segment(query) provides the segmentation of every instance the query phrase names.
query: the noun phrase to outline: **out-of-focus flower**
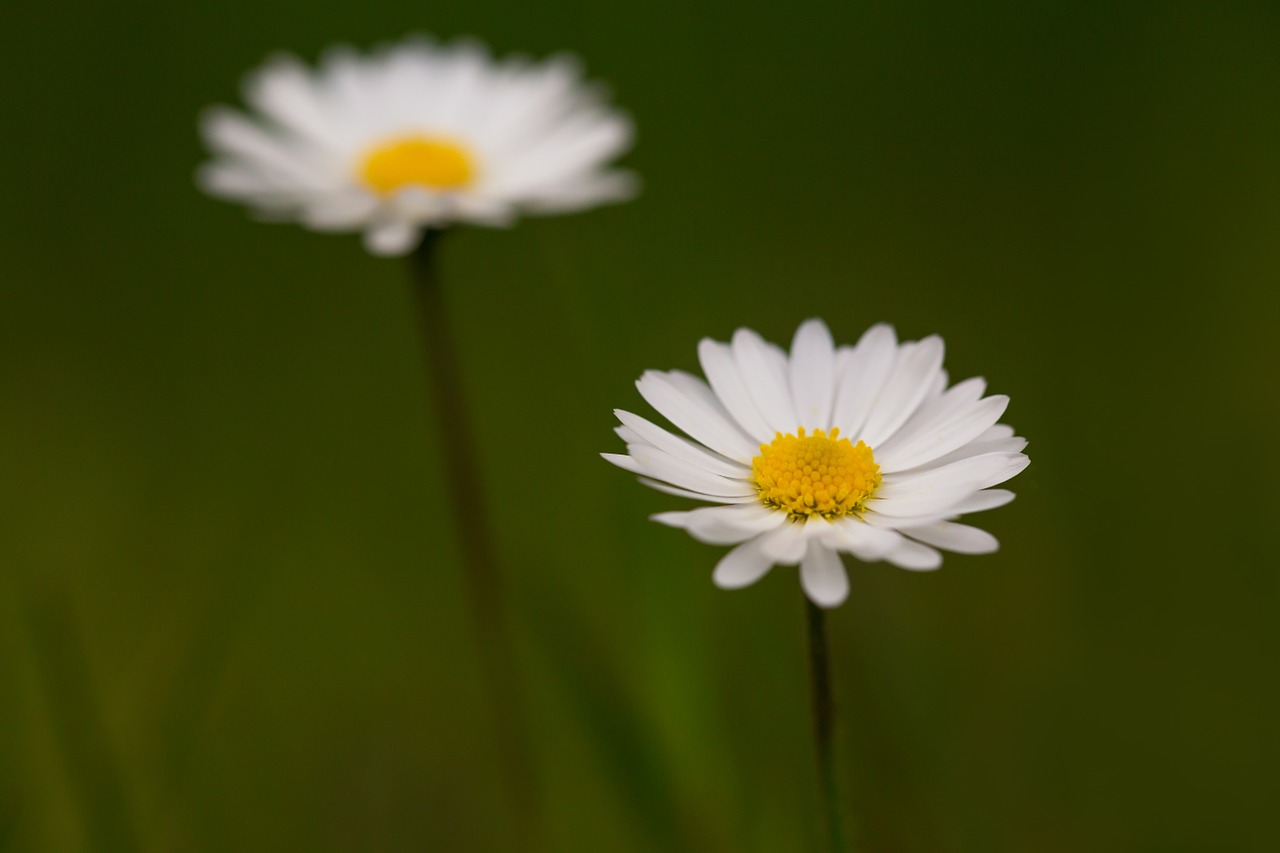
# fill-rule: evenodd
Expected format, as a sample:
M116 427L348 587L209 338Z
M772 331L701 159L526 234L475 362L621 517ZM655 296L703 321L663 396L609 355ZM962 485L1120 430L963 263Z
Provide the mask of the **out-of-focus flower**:
M789 355L747 328L737 330L730 344L704 339L697 349L707 381L683 371L646 371L636 384L642 396L692 442L627 411L616 410L628 454L602 454L611 462L642 477L642 482L662 491L719 505L655 515L654 520L684 529L703 542L736 546L718 563L712 579L723 588L747 587L776 564L800 565L800 579L807 596L819 606L835 607L847 598L849 585L841 553L919 571L940 567L941 549L962 553L991 553L998 545L990 533L952 520L961 514L994 508L1013 500L1012 492L990 488L1020 473L1030 460L1021 452L1027 443L999 421L1009 401L1001 395L983 397L986 381L975 377L948 388L943 341L936 336L899 344L890 325L874 325L855 346L836 347L824 322L812 319L798 328Z
M443 46L424 39L411 39L362 56L344 47L329 51L314 71L289 55L273 59L249 76L244 95L256 114L251 117L225 107L210 108L202 118L202 133L216 156L199 171L200 186L213 195L246 203L265 218L296 222L319 231L363 231L367 249L379 255L405 254L416 246L424 229L462 222L499 226L510 224L521 214L569 212L632 196L636 183L631 174L610 168L611 161L628 148L634 131L628 117L608 105L600 88L583 82L578 62L568 55L537 62L517 57L494 60L483 46L467 40Z

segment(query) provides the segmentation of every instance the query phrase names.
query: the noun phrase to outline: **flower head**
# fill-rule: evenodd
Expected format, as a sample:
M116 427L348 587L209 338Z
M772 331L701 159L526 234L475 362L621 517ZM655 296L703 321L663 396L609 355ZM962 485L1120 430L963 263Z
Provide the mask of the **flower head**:
M836 347L824 322L811 319L798 328L789 355L747 328L737 330L730 344L704 339L697 349L706 380L682 371L647 371L636 383L643 398L690 438L681 437L633 413L616 410L628 454L602 454L658 490L716 505L655 515L654 520L684 529L703 542L735 546L717 564L712 580L723 588L747 587L776 564L797 565L806 595L819 606L835 607L845 600L850 587L840 554L917 570L936 569L942 561L938 548L966 554L996 551L997 542L989 533L953 520L961 514L994 508L1013 500L1012 492L992 488L1019 473L1028 463L1024 440L999 421L1009 401L1004 395L985 396L985 381L975 377L948 387L941 338L899 343L891 326L872 326L854 346Z
M199 183L213 195L244 202L268 218L296 221L321 232L363 230L367 249L380 255L404 254L416 246L424 228L462 222L501 226L512 223L520 213L565 213L628 197L636 187L632 175L609 168L610 161L628 148L633 134L629 118L608 106L598 88L583 83L577 62L566 55L535 63L518 57L495 61L481 45L465 41L443 46L424 40L408 40L363 57L347 49L332 49L313 71L291 56L277 57L249 76L244 97L257 113L253 118L227 108L213 108L203 117L202 132L216 158L200 170Z

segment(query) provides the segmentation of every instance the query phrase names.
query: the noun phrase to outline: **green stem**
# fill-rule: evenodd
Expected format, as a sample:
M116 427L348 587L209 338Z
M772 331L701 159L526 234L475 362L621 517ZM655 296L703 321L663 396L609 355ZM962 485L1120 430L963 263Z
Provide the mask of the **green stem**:
M431 228L410 258L413 287L425 343L429 378L435 392L440 444L451 508L458 533L466 589L487 689L496 719L503 770L522 842L531 850L540 846L541 833L531 759L524 734L523 702L518 683L518 671L506 613L504 591L487 516L480 469L470 427L457 350L448 318L437 265L437 250L443 231Z
M27 628L47 698L49 719L57 735L68 777L80 803L87 846L99 850L139 850L144 848L130 800L123 767L115 753L102 699L95 688L83 628L75 613L67 577L52 572L36 578L29 589L26 608Z
M839 809L838 789L834 756L834 704L831 687L825 617L825 611L814 604L805 597L813 726L818 776L829 849L832 853L842 853L845 849Z

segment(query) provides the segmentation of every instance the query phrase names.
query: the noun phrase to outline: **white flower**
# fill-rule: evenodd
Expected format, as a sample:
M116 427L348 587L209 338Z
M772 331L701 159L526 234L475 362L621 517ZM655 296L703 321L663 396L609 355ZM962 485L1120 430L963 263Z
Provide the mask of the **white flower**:
M961 553L988 553L999 547L991 534L953 520L958 515L998 507L1013 499L1013 492L989 488L1012 478L1027 466L1026 441L998 422L1009 401L1003 394L984 397L985 381L976 377L947 388L943 341L936 336L899 344L890 325L873 326L854 347L836 347L824 322L811 319L798 328L789 355L748 328L739 329L729 344L703 339L697 351L708 381L682 371L647 371L636 383L642 396L692 441L626 411L616 410L628 454L603 454L610 462L640 475L644 483L665 492L719 505L657 514L653 520L684 529L702 542L737 546L719 561L712 579L721 588L741 588L757 581L775 564L799 565L802 587L814 604L837 607L848 596L849 584L840 553L915 570L935 569L942 563L938 548Z
M608 106L598 88L583 83L577 61L564 55L536 63L516 57L496 62L480 44L465 41L443 46L424 40L409 40L363 57L346 48L331 49L313 72L291 56L276 57L248 78L244 97L259 115L255 119L226 108L212 108L203 116L202 133L217 157L199 170L199 182L210 194L247 203L266 218L296 221L317 231L363 231L367 248L373 253L398 256L414 249L426 227L465 222L499 226L511 224L520 213L566 213L629 197L636 187L631 174L607 168L610 161L630 146L631 120Z

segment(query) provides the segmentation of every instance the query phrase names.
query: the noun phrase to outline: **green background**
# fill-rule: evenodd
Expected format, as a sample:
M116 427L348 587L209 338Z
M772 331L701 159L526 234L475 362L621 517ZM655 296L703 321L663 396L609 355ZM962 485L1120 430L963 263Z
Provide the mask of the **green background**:
M685 503L645 489L595 455L616 448L612 407L648 411L631 384L644 368L696 368L695 342L747 324L784 343L804 317L823 316L843 343L884 319L909 338L942 333L953 378L981 374L1013 401L1006 418L1032 441L1015 504L980 517L1004 548L924 575L850 561L853 595L829 620L839 713L841 773L857 836L867 851L1269 851L1280 849L1276 820L1278 584L1274 549L1280 241L1280 11L1274 3L636 2L95 2L12 5L2 27L0 271L0 850L520 850L462 585L433 412L403 263L369 257L354 238L262 223L195 190L196 116L207 103L237 103L240 77L277 49L313 58L334 41L365 46L411 32L480 36L501 52L575 50L638 122L639 144L624 160L646 183L635 203L452 236L442 260L491 505L466 509L490 517L507 580L538 789L552 850L793 851L819 847L800 593L789 568L740 593L719 592L708 579L719 552L645 518Z

